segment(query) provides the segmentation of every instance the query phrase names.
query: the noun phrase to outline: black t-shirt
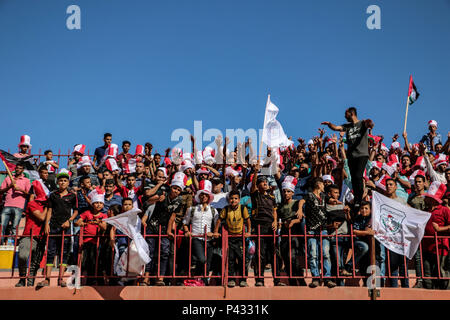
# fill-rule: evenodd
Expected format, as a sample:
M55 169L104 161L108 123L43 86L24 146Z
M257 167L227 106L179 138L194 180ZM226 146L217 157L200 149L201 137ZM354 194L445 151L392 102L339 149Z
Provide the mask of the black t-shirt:
M304 198L305 202L304 212L307 230L313 231L318 229L326 224L327 218L325 208L326 203L325 200L325 196L322 192L319 200L314 193L308 192Z
M96 147L94 154L96 157L96 164L98 165L102 159L106 151L107 147L105 146L101 146L97 148Z
M347 123L342 125L346 132L346 142L348 146L347 151L347 158L356 158L358 157L369 156L368 147L368 131L363 121L361 120L355 123Z
M77 198L75 194L70 192L66 196L61 197L59 191L55 191L50 194L49 199L49 208L52 208L52 212L50 220L50 227L59 227L66 221L70 218L72 214L71 210L77 210Z
M174 212L177 213L182 210L183 205L182 204L182 200L181 196L178 196L172 200L170 200L168 193L165 198L163 202L157 202L153 211L152 215L147 223L147 231L150 233L155 234L159 232L159 227L161 224L161 231L164 235L167 231L167 227L171 216Z
M276 208L276 204L275 197L269 194L262 194L257 190L251 194L252 208L252 216L253 220L256 224L265 225L271 225L273 222L273 209Z

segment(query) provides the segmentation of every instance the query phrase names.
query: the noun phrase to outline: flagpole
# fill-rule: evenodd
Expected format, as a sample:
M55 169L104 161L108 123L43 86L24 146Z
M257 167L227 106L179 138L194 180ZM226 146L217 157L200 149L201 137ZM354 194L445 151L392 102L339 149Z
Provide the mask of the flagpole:
M2 161L4 165L11 180L11 182L15 187L15 180L13 178L8 166L7 165L3 159Z
M268 98L266 104L265 114L264 116L263 131L262 135L264 135L264 128L266 121L267 107L270 100L270 94L268 94ZM260 146L259 149L258 164L259 164L262 154L263 141L263 137L261 136Z
M407 100L406 109L405 115L404 130L403 132L405 133L406 132L407 120L408 113L409 103L409 96L407 96Z

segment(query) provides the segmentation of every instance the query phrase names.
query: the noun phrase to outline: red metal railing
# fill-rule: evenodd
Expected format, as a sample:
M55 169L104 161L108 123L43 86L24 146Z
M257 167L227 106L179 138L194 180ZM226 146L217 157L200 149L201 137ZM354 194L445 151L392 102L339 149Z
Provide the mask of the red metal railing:
M140 282L146 278L155 279L188 279L197 278L220 279L220 285L226 285L229 277L240 279L255 278L255 275L249 275L246 258L248 254L245 234L237 235L229 235L226 229L222 227L222 243L221 247L222 252L220 274L211 276L211 270L207 270L208 260L208 246L211 245L206 233L198 235L193 235L187 239L184 235L174 232L173 245L173 256L168 258L173 260L172 270L160 270L161 244L161 239L168 238L168 234L163 234L160 227L157 234L146 234L144 229L143 238L147 239L152 237L158 240L157 255L150 258L157 259L157 272L149 275L131 275L127 267L125 278ZM289 274L283 274L276 268L281 268L274 247L273 262L275 278L280 279L309 279L313 277L308 272L309 268L308 261L308 239L315 237L319 239L320 257L320 276L321 280L352 279L366 279L368 275L356 273L354 236L352 227L349 234L343 235L324 235L320 233L316 235L307 234L305 225L303 234L292 234L290 228L287 234L277 235L275 231L271 234L261 234L259 227L257 235L253 234L248 238L258 242L258 253L254 259L254 266L258 271L258 278L272 278L272 275L268 276L263 273L265 266L261 266L261 238L273 238L273 245L277 246L277 239L289 239L289 261L282 261L289 264ZM26 278L30 278L30 271L31 259L33 254L32 245L34 238L46 243L42 258L45 263L53 263L53 261L47 261L48 250L48 241L50 237L61 237L61 251L58 257L61 264L63 260L64 239L73 236L78 236L79 249L77 255L76 264L79 268L82 279L92 278L97 279L103 278L107 283L112 279L124 278L114 274L114 265L115 247L111 247L109 241L100 241L110 239L105 235L95 235L96 252L95 261L89 261L96 266L94 274L83 274L82 261L84 239L83 226L78 235L67 233L45 236L33 234L33 229L30 235L30 245L28 257ZM377 277L384 279L408 279L415 280L419 279L442 280L450 280L450 277L441 275L439 255L436 254L437 275L424 275L423 247L419 245L419 251L421 258L422 277L408 275L408 260L403 256L405 275L394 276L390 267L390 252L386 249L386 275ZM336 274L328 277L324 277L322 241L325 238L336 240ZM242 268L237 275L228 275L229 255L228 241L233 238L242 238ZM205 261L202 275L191 275L192 261L192 239L199 236L206 244L204 248ZM339 238L349 239L350 243L347 247L352 249L352 271L350 276L342 276L339 271ZM293 238L301 239L299 248L304 245L305 250L303 267L306 271L303 275L293 274L292 243ZM181 266L177 262L177 241L180 237L188 241L188 245L187 274L181 275L177 273L177 267ZM100 259L99 255L104 250L111 250L111 265L108 273L104 264L102 270L99 269ZM0 235L0 244L6 239L14 239L14 254L17 247L20 236L16 233L15 235ZM443 236L436 234L423 237L425 239L434 239L437 253L439 253L439 239L449 239L450 236ZM19 258L14 256L10 276L1 276L0 279L19 279L20 275L15 274L15 259ZM117 234L115 239L128 236ZM130 240L126 246L130 249ZM50 277L59 279L59 275ZM42 276L36 275L36 279ZM297 255L296 259L301 258Z

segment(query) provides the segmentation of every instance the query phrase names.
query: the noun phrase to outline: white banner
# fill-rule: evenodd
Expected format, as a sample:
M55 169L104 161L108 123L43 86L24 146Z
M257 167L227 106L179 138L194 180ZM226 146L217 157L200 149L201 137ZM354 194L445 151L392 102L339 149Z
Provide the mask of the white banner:
M140 218L136 215L142 211L139 209L133 208L133 209L113 217L102 220L112 225L118 229L133 240L130 245L130 257L134 257L130 262L129 271L134 270L137 268L131 266L138 264L133 253L137 253L140 260L140 265L144 266L150 262L149 251L148 245L143 237L140 232L140 225L141 227ZM122 265L128 261L124 258L120 269L126 270L126 264ZM122 256L126 257L128 254L127 249ZM124 275L122 274L118 273L118 275ZM116 250L117 255L118 250Z
M409 260L412 259L418 248L424 234L426 224L431 216L431 214L402 204L377 192L373 192L372 205L372 226L375 233L375 238L388 249L398 254L407 256Z
M279 147L286 147L291 145L292 141L288 139L280 123L276 118L279 111L278 107L270 101L270 96L269 94L266 106L264 124L263 130L262 137L263 142L268 146L272 148Z

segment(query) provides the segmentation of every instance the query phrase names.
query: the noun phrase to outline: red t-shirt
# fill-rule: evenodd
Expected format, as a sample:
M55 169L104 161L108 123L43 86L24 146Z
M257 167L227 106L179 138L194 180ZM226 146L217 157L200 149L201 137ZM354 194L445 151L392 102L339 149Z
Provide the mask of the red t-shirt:
M104 213L100 213L94 216L92 212L88 210L87 210L80 215L80 219L86 224L83 226L83 242L89 242L96 243L98 239L94 236L97 236L100 229L100 227L96 224L89 223L89 222L93 222L97 220L101 220L109 217Z
M42 228L44 225L44 221L40 221L34 216L32 212L34 211L38 211L42 212L44 211L44 207L42 203L43 202L33 201L32 201L28 203L25 213L26 215L26 220L24 229L23 234L25 236L30 236L32 231L33 236L41 234Z
M435 230L431 222L436 222L439 226L446 226L450 225L450 209L441 205L431 212L431 216L427 223L425 230L425 236L435 236ZM444 256L448 255L449 249L449 238L439 238L437 239L439 250L439 254ZM429 252L436 254L436 242L435 238L424 238L423 241L424 249ZM448 234L438 233L437 236L448 236Z

